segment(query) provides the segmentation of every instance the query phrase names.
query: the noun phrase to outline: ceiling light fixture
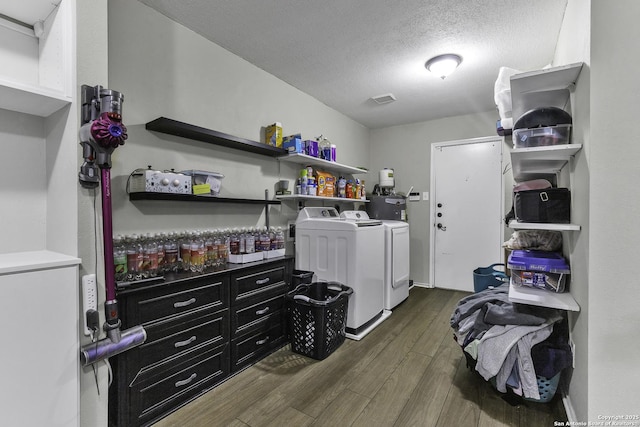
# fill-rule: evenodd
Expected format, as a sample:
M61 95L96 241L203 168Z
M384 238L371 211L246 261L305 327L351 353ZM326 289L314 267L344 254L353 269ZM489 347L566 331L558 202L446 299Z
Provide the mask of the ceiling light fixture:
M425 64L427 70L443 79L444 79L454 71L459 66L463 59L459 55L453 54L444 54L432 58L428 60Z

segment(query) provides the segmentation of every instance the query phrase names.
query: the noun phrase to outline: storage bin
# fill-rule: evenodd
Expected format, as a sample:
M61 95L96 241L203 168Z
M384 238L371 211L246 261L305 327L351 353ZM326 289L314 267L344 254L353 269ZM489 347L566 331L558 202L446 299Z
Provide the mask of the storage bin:
M570 268L562 255L554 252L533 251L523 250L515 250L510 254L507 266L511 269L511 283L517 286L524 286L547 290L554 292L564 292L567 276L570 272Z
M496 263L486 267L478 267L473 271L474 287L474 292L480 292L486 289L499 286L507 282L507 278L504 271L495 268L499 266L504 268L504 264L500 263Z
M560 372L553 377L549 379L539 375L536 375L538 390L540 397L541 398L537 399L522 397L522 399L532 402L541 403L546 403L550 402L555 395L557 390L562 372ZM494 376L489 381L492 386L496 389L496 381Z
M199 170L186 170L179 172L185 175L192 177L192 185L196 185L209 184L210 188L210 194L214 196L219 196L221 188L221 183L224 176L223 174L216 172L211 172Z
M562 124L560 125L534 128L514 129L512 137L514 145L514 148L522 148L542 146L561 145L570 143L571 130L572 124Z
M301 284L286 294L287 308L289 320L288 327L292 351L322 361L343 344L345 337L349 296L354 292L351 288L337 282L315 282L307 284Z

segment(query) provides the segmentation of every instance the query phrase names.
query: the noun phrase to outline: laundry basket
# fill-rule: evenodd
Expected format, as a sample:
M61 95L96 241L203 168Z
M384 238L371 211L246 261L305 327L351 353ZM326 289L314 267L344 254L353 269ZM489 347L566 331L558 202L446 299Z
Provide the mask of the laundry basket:
M303 284L312 284L314 272L310 271L300 270L294 269L292 273L291 281L289 289L295 289L298 285Z
M322 361L343 344L345 338L345 330L347 318L349 296L354 292L351 288L337 282L315 282L308 284L301 284L286 294L289 333L292 351Z
M499 266L504 269L504 264L500 263L496 263L486 267L478 267L473 271L474 287L475 293L480 292L490 287L496 287L506 283L508 279L504 271L495 268Z

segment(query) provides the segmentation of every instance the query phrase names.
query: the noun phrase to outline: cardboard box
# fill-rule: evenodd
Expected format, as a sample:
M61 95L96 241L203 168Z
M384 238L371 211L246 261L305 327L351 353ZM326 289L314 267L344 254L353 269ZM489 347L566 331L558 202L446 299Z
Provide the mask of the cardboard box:
M277 147L282 148L283 140L282 125L278 122L273 124L266 127L265 134L265 140L266 144Z
M287 137L283 142L283 148L291 153L304 153L305 150L303 142L301 138L297 136L292 137Z
M317 187L317 195L324 197L334 197L336 188L336 177L329 173L321 171L315 171Z

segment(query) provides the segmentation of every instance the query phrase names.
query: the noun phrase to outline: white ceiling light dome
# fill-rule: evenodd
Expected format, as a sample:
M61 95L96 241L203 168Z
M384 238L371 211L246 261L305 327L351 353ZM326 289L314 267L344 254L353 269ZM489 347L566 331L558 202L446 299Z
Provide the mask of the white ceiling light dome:
M426 69L432 73L443 79L444 79L454 71L455 71L462 61L462 57L458 55L454 54L442 54L434 57L428 60L425 64Z

